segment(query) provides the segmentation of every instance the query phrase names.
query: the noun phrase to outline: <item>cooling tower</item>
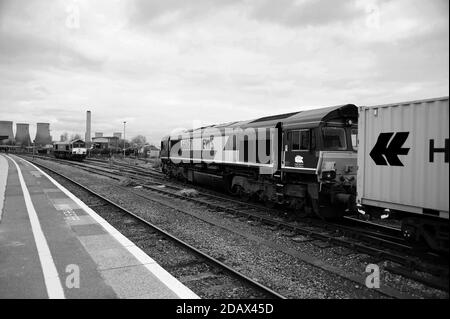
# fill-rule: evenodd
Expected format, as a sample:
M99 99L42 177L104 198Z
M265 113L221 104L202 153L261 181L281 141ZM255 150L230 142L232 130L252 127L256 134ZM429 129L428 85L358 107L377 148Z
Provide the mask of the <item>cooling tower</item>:
M85 142L87 143L91 142L91 111L87 111L86 114L86 125Z
M37 128L36 132L35 145L39 145L44 146L44 145L51 144L52 140L50 134L49 123L37 123Z
M11 121L0 121L0 136L2 136L2 139L1 141L0 139L0 144L10 144L8 145L14 144L15 140L14 141L13 128L13 122ZM8 137L5 139L3 139L4 137Z
M23 146L29 146L31 145L31 141L29 131L29 124L21 123L17 123L16 126L16 136L15 134L16 145Z

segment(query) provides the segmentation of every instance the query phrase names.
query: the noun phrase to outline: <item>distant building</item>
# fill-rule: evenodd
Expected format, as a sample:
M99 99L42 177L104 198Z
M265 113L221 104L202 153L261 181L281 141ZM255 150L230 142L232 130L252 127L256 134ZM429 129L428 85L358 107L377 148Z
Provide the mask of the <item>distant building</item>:
M113 136L119 138L117 139L122 139L122 133L120 132L115 132L114 131Z
M29 132L29 124L25 123L16 123L16 135L15 137L16 145L24 147L30 146L32 144Z
M37 123L36 132L36 136L34 141L35 145L42 146L50 145L52 142L52 138L50 134L50 124L48 123Z
M119 142L119 138L115 136L105 137L101 136L103 137L93 137L92 140L93 148L98 149L111 149L116 150L120 148Z
M13 122L11 121L0 121L0 144L14 145L15 141L15 140L13 132Z
M95 137L103 137L103 132L95 132Z

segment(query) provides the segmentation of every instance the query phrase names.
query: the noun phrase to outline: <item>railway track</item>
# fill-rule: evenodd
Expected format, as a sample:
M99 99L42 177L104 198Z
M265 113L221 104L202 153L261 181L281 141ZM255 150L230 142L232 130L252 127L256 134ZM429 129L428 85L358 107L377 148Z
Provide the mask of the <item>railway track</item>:
M120 162L114 160L108 161L98 159L94 159L90 158L89 159L85 159L84 162L90 163L98 166L99 165L103 167L109 167L113 166L118 167L125 171L132 173L138 172L148 176L162 177L165 176L162 172L156 169L149 167L142 167L141 165L137 164L133 165Z
M385 259L409 268L427 272L431 272L435 275L441 275L440 268L434 271L430 268L430 264L424 264L414 253L414 248L408 245L399 238L388 236L371 231L361 230L357 231L353 228L341 225L336 230L336 225L329 223L324 232L324 225L319 225L315 223L304 225L293 222L286 222L281 218L273 217L267 212L262 212L261 208L255 205L251 205L235 201L231 203L222 197L208 194L207 195L201 194L196 197L180 194L180 189L172 186L162 185L158 183L152 185L144 182L140 185L145 189L156 193L161 194L170 199L175 198L194 203L218 212L225 212L229 214L272 226L276 229L281 229L290 231L289 236L294 237L300 235L306 236L309 239L321 241L328 244L340 246L371 255L379 259ZM431 262L436 262L439 257L432 255L425 256L421 255L422 259L427 259Z
M290 232L288 236L294 237L301 235L308 238L304 240L315 240L331 245L345 247L360 253L368 254L379 260L388 260L400 265L389 269L393 272L435 288L448 291L448 266L446 272L439 264L443 262L439 256L428 253L416 253L413 247L408 245L400 238L398 229L392 228L387 229L390 233L380 233L375 224L365 222L361 222L357 231L347 223L341 224L327 223L309 220L307 225L294 222L287 222L282 218L274 217L274 211L267 208L212 194L199 193L195 198L178 192L183 188L149 179L149 175L145 176L134 173L125 177L131 178L148 191L156 193L170 199L177 199L194 203L215 211L228 214L272 226L274 230L280 228ZM83 164L64 161L64 164L79 166L84 169L97 174L116 178L117 171L111 171L102 167L99 172L98 168L87 167ZM433 274L433 279L425 278L413 274L413 270ZM153 199L141 194L135 194L148 200ZM122 174L126 172L118 170ZM386 229L386 225L380 228Z
M147 247L152 247L158 250L164 249L164 256L170 256L171 260L162 260L161 265L172 272L187 274L178 279L187 285L194 281L202 281L202 289L206 291L212 291L223 298L229 297L236 298L253 298L286 299L283 295L260 283L248 277L232 267L220 261L173 235L160 228L154 224L116 203L65 175L39 163L33 163L53 175L63 179L73 185L69 188L84 202L98 213L131 240L138 238L137 245L154 257L154 253ZM159 242L164 242L163 247L157 247ZM235 293L231 296L226 294L231 291ZM166 241L170 241L171 245L167 245ZM202 292L194 291L198 294ZM176 260L173 260L174 255Z
M209 191L201 187L195 187L202 192L198 198L186 198L187 196L179 196L206 206L211 208L215 205L221 210L226 210L237 215L242 214L259 219L267 217L266 223L292 228L296 224L280 221L276 216L285 213L285 211L275 209L271 209L261 205L245 202ZM303 218L301 221L308 224L308 226L323 227L330 231L340 230L343 235L364 240L369 240L368 242L372 244L376 241L378 246L390 245L402 250L413 250L401 237L400 231L391 227L389 235L385 232L380 232L381 227L377 227L378 225L362 221L361 225L356 229L347 223L329 223L309 218ZM111 165L101 161L100 170L98 166L93 166L84 164L58 160L58 161L68 165L74 165L93 173L110 177L117 179L117 174L127 178L131 178L149 189L154 186L153 190L162 193L166 192L170 195L174 191L179 191L184 188L168 180L161 174L155 177L152 171L150 174L146 170L129 168L129 165L115 163ZM223 202L229 203L235 206L232 211L228 205L224 207ZM263 213L266 215L256 216L255 212ZM126 165L126 169L121 167ZM352 220L354 223L358 220Z
M403 248L408 245L402 237L401 229L397 227L394 227L371 222L364 220L356 219L355 217L345 216L343 222L332 224L329 223L326 225L340 228L340 229L348 231L355 230L351 228L355 226L360 227L358 231L370 236L379 237L393 242L397 242L404 245ZM134 165L118 162L113 162L114 167L115 166L127 168L126 172L133 174L139 173L154 179L155 171L158 175L155 177L164 179L165 184L168 184L164 174L154 169L149 169ZM228 196L221 196L216 193L196 185L196 189L200 189L202 193L206 193L211 197L215 197L220 200L224 200L240 204L236 199ZM254 205L247 203L243 204L247 206L251 206L256 209L269 211L273 214L275 210L273 209L267 209L267 207L260 205ZM96 160L89 159L88 161L93 161L101 164L102 167L107 167L108 161L94 159ZM310 221L312 224L316 220L303 218L303 222ZM285 210L280 210L280 212L285 212Z

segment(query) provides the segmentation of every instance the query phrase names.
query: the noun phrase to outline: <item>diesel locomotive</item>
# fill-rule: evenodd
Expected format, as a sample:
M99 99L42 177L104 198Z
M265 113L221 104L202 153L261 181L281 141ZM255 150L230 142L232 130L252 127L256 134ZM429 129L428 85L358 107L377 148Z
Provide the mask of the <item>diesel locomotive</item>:
M55 142L53 146L53 153L56 158L58 158L82 161L87 156L87 152L86 145L84 141L80 139L74 139L76 140L61 142Z
M352 104L336 106L264 117L252 120L215 125L173 133L163 138L161 144L161 159L163 172L170 176L195 183L220 186L229 192L245 199L252 197L257 198L269 206L276 204L287 205L299 215L315 214L325 219L341 217L346 211L356 210L357 134L358 108Z

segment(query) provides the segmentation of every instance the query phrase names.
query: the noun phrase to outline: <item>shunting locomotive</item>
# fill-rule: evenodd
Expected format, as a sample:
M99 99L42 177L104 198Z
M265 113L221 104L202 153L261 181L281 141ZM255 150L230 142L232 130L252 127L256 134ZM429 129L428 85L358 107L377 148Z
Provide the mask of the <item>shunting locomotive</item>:
M74 139L76 140L61 142L55 142L53 146L53 152L55 157L57 158L70 159L82 161L87 156L87 152L86 145L84 141L80 139Z

